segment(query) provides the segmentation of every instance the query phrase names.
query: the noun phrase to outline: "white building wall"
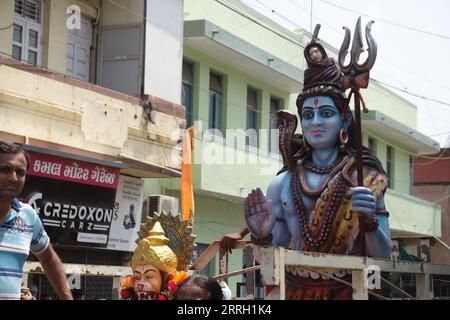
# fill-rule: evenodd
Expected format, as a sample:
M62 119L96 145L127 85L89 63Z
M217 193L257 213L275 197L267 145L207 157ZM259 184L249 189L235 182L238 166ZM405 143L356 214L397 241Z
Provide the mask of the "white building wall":
M144 93L156 96L178 104L181 104L181 73L183 53L183 0L148 0L147 5L146 40Z

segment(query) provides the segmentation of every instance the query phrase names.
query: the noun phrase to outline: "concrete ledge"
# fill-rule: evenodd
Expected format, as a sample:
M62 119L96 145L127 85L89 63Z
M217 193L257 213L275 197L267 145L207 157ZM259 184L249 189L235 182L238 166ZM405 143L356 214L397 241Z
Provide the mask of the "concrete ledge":
M394 140L402 144L408 149L412 150L419 155L428 154L433 154L440 151L439 143L414 129L413 129L390 117L378 111L370 111L367 113L362 113L361 117L363 129L368 129L375 132L377 135L384 136L391 140Z

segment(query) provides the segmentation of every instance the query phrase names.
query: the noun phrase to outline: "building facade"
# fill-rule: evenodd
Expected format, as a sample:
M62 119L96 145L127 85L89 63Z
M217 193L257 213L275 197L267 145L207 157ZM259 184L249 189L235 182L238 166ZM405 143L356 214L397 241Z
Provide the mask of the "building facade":
M1 0L0 5L0 50L0 113L2 120L0 139L21 143L34 155L29 187L22 196L24 201L33 200L47 220L46 228L53 233L55 247L65 263L89 265L127 266L133 246L132 235L142 219L168 199L170 211L178 212L180 155L180 138L186 125L196 127L193 174L196 209L193 232L196 236L198 254L223 235L240 229L243 224L243 199L257 185L264 190L282 165L277 149L277 134L271 134L274 113L282 108L296 113L295 100L301 91L304 67L303 49L312 36L306 31L292 33L236 0L165 0ZM363 115L363 143L374 151L389 174L390 184L385 200L390 216L391 231L393 239L407 239L411 253L423 237L439 237L441 233L441 206L412 196L412 161L416 156L439 152L439 144L417 132L416 107L375 82L363 94L371 112ZM100 298L114 297L109 288L117 288L118 282L104 277L93 278L73 277L73 286ZM242 251L235 250L228 260L230 271L241 269L245 260ZM82 221L83 212L90 209L98 213L99 221ZM210 275L218 275L219 261L215 258L205 271ZM235 296L242 276L229 279L229 285ZM41 276L30 275L30 281L42 282L41 289L47 290ZM119 229L126 235L125 239L110 235ZM133 191L138 194L132 202L124 196ZM89 224L96 225L96 232L85 230ZM338 51L324 44L333 55ZM90 178L82 179L85 171ZM145 206L141 217L142 202Z
M71 288L82 290L86 296L109 299L117 296L118 280L104 276L108 266L122 267L125 275L140 225L145 179L180 177L179 132L185 125L185 108L181 105L182 23L183 4L181 0L166 1L34 0L6 0L0 2L0 112L1 116L0 139L19 143L30 152L32 161L25 188L20 198L36 208L56 250L65 264L76 264L90 267L70 277ZM28 267L24 282L38 284L42 295L52 293L43 277L38 274L40 269ZM170 80L162 87L154 79L164 79L170 73ZM172 33L170 41L164 42L159 39L168 32ZM161 57L168 66L165 71L161 69ZM85 276L88 272L99 277ZM177 22L168 24L171 19Z
M421 242L431 243L430 257L432 263L441 264L450 264L450 224L449 220L450 206L450 153L449 149L441 149L440 153L434 155L419 157L414 160L414 177L413 194L418 197L434 203L438 204L442 207L441 224L441 234L431 238L424 238Z

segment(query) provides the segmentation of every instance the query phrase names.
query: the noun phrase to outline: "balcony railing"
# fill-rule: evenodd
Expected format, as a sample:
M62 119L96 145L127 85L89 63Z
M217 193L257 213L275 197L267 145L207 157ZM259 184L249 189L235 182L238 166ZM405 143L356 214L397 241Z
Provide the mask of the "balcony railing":
M219 268L219 274L215 279L224 279L243 274L249 274L259 269L261 270L263 285L273 287L269 295L264 296L268 300L285 300L286 295L285 280L285 266L300 266L305 269L333 279L351 287L353 291L353 300L368 300L369 294L383 300L392 300L392 298L383 296L369 289L368 280L370 271L378 271L379 280L388 285L392 290L401 293L404 299L421 300L428 300L434 298L432 293L431 282L433 275L450 276L450 265L438 265L430 263L380 259L365 257L337 255L309 252L294 251L278 247L255 247L255 256L259 256L260 265L230 272L225 268ZM192 268L195 272L199 272L219 253L221 267L227 260L227 253L221 252L219 242L215 240L196 261ZM381 277L381 273L392 273L409 274L415 276L415 297L387 280ZM347 270L352 272L352 282L350 283L321 271L322 268L337 270ZM253 284L254 278L247 276L247 299L253 299ZM252 246L246 241L239 241L234 249L244 249Z

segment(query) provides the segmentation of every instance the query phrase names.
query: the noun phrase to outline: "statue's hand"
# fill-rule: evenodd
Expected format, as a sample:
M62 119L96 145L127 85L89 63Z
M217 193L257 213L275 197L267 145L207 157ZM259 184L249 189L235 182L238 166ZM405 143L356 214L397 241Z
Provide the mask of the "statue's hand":
M376 199L374 194L372 190L368 188L364 187L356 187L351 189L352 197L352 210L360 214L364 222L371 223L375 217L376 203Z
M272 230L276 218L272 214L272 200L266 200L262 191L259 187L258 187L251 192L244 201L245 217L247 225L250 231L256 238L261 239L265 238L269 236Z

